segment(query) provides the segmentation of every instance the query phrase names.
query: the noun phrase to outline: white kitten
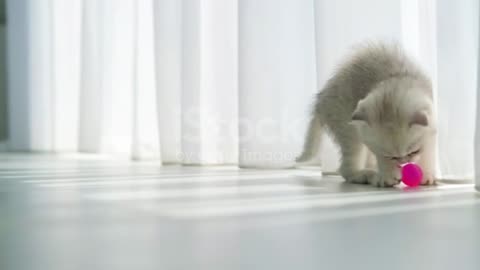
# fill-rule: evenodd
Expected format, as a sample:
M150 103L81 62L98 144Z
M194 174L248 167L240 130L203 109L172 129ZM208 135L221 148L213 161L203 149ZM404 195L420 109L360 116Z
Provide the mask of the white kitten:
M432 88L429 78L410 60L406 56L398 46L377 44L363 47L343 64L318 95L302 155L296 161L303 162L310 160L318 150L323 129L329 131L340 148L342 158L339 172L349 182L367 184L383 187L397 185L400 181L400 170L398 165L410 161L418 162L423 169L424 177L421 184L435 184L434 167L436 131L433 114Z

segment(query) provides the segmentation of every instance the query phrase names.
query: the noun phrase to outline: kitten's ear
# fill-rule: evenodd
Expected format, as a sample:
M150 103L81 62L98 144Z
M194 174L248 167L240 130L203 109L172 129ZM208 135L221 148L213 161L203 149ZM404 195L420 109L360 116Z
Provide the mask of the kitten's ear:
M364 112L361 110L356 110L352 115L352 116L351 120L354 121L366 121L366 117Z
M361 106L357 106L356 110L353 113L351 119L352 122L368 122L368 120L365 111Z
M412 116L409 123L409 126L417 125L424 126L428 126L428 118L425 112L423 111L416 111Z

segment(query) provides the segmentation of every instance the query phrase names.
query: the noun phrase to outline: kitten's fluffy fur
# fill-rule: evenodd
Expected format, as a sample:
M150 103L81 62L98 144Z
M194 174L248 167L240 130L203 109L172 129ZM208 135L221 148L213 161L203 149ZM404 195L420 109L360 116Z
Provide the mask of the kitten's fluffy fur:
M318 94L302 155L296 161L303 162L310 160L318 150L323 129L329 131L340 148L341 158L340 174L349 182L367 184L382 187L397 185L400 180L400 170L398 165L410 161L418 162L424 173L422 184L434 184L435 130L431 83L429 79L402 51L398 46L376 44L362 47L344 63Z

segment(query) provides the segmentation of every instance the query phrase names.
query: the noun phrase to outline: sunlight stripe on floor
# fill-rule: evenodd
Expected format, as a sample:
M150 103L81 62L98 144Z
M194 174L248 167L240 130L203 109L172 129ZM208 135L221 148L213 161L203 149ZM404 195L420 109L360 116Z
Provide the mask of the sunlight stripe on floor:
M244 180L280 179L292 179L292 174L284 173L279 174L270 174L260 175L256 174L248 175L243 174L237 175L220 175L204 176L202 175L194 177L163 178L159 175L158 177L146 178L131 176L119 177L115 177L116 180L102 180L102 178L83 178L80 180L73 182L62 182L50 181L44 182L35 180L27 181L23 181L26 183L36 184L36 186L44 188L56 188L79 187L86 187L91 186L95 187L104 186L125 186L136 185L140 186L145 185L151 185L173 183L203 183L224 182L228 182ZM95 179L99 179L96 181L92 181ZM321 181L320 177L318 181Z
M114 201L137 200L171 199L189 197L202 198L206 198L214 196L237 195L268 194L282 192L292 192L305 191L306 187L295 185L277 184L279 185L264 185L246 186L224 187L211 187L183 189L148 190L134 191L125 191L107 192L85 195L86 198L101 201Z
M174 207L171 205L164 207L160 204L153 206L149 206L150 210L162 215L175 218L198 218L245 215L265 213L274 213L303 210L317 208L341 207L358 205L363 204L371 204L398 201L396 202L420 199L424 199L451 195L466 194L473 193L473 185L466 185L460 188L437 190L412 192L406 193L392 193L373 196L335 197L326 197L322 195L307 197L300 200L296 200L292 198L285 200L272 199L261 202L253 200L244 200L236 204L225 205L223 204L201 205L196 206L193 204Z

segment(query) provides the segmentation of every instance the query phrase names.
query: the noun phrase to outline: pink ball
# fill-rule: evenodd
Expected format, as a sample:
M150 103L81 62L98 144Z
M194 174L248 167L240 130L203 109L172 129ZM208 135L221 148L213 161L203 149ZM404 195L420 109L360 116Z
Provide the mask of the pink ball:
M410 187L414 187L420 185L421 182L423 177L423 173L420 167L414 163L407 163L402 165L401 171L402 175L402 182L406 185Z

